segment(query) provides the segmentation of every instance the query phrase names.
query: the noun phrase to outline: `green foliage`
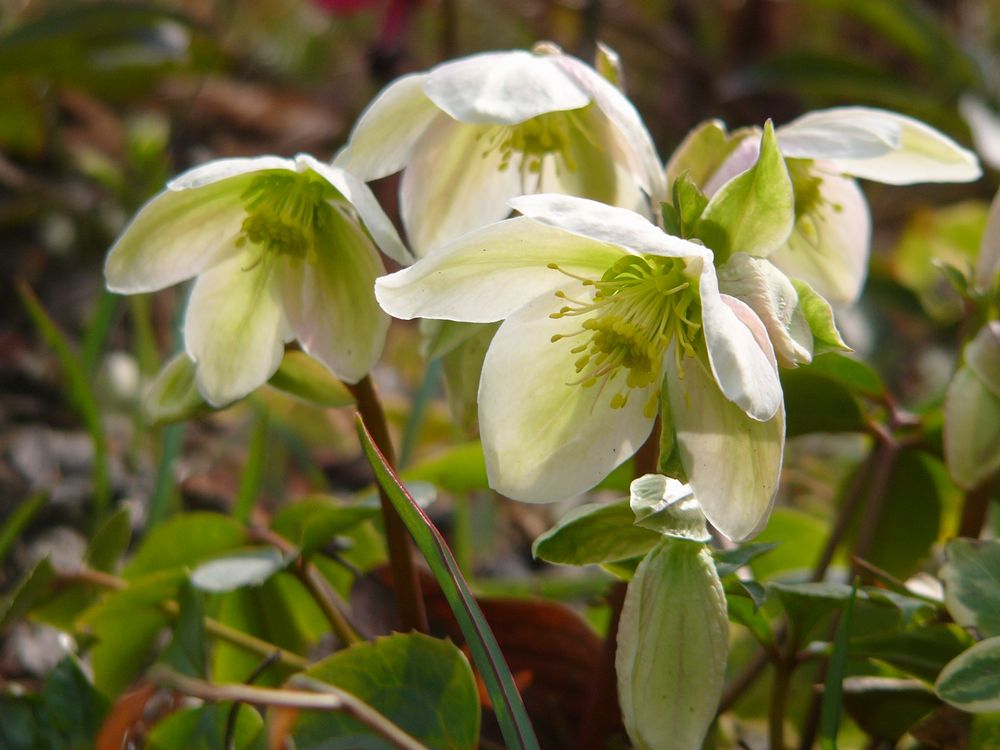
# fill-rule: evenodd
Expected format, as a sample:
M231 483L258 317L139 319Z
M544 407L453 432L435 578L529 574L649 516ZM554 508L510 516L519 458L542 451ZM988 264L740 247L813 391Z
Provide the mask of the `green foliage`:
M221 593L249 586L257 586L285 567L288 563L281 551L273 547L257 547L204 562L191 573L191 583L199 590L211 593Z
M345 386L331 374L329 370L315 359L300 351L289 351L284 356L278 369L268 382L272 386L304 401L324 408L334 408L354 405L354 398Z
M533 543L532 550L534 556L550 562L571 565L599 564L640 557L650 550L659 542L661 534L635 524L635 517L628 499L605 504L581 506L562 517L556 526L538 537Z
M206 645L204 623L204 608L199 594L189 582L184 582L180 588L178 598L179 611L171 640L162 654L162 660L179 673L193 677L204 677L206 669Z
M92 569L107 572L112 572L118 564L126 551L131 537L131 516L127 509L123 508L114 513L95 532L88 545L85 561Z
M959 625L968 628L973 628L983 637L1000 636L1000 541L981 541L959 538L950 540L945 547L947 561L938 574L944 584L948 611Z
M1000 712L1000 637L993 637L980 642L965 651L948 664L940 674L935 685L935 690L938 696L950 704L970 713Z
M178 748L188 748L192 750L215 750L224 747L231 710L237 711L232 737L234 750L255 750L261 746L260 742L263 738L263 719L254 708L242 705L235 708L229 704L214 704L200 707L179 710L156 724L149 734L148 745L151 750L174 750Z
M246 542L246 535L243 527L233 519L219 514L204 512L194 512L175 516L151 531L123 571L123 577L133 582L153 572L179 569L183 566L192 566L201 561L243 546Z
M324 659L305 672L306 676L337 686L371 705L410 735L434 750L470 750L477 746L480 720L478 696L471 668L460 650L451 643L419 634L396 634L353 646ZM343 713L314 713L301 714L292 731L296 747L305 750L364 747L370 750L388 750L393 747L366 727Z

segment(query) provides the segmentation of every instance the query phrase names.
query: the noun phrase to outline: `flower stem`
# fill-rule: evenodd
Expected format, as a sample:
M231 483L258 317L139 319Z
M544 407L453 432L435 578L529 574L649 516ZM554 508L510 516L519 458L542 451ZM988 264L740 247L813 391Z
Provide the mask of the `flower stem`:
M961 519L957 536L978 539L983 530L996 477L992 476L988 478L978 486L970 490L964 495Z
M416 630L422 632L428 631L425 609L409 536L403 523L384 490L379 486L378 488L400 625L404 631ZM355 399L358 411L374 442L390 465L395 465L394 453L383 410L374 390L370 377L366 376L356 384L346 384Z
M774 662L774 673L771 696L771 702L768 715L770 750L785 750L785 743L784 728L786 701L792 673L792 668L788 660L783 658Z
M617 696L617 683L615 675L615 659L617 647L617 632L627 587L623 581L614 584L608 596L611 613L607 634L599 662L595 666L595 674L587 695L578 737L577 747L581 750L600 750L606 747L609 735L621 721L621 713Z

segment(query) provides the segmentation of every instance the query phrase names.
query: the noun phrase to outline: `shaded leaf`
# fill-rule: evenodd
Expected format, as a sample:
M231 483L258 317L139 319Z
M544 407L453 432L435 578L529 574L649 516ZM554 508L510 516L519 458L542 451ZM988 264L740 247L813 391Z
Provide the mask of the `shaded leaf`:
M131 536L131 521L130 514L126 508L122 508L108 518L102 526L95 532L88 545L85 559L88 566L96 570L107 572L112 572L115 568L127 549Z
M192 566L203 560L226 552L246 544L246 535L243 527L233 519L219 514L206 512L193 512L172 517L158 526L143 540L136 554L123 571L123 578L134 580L153 572L180 568L184 566Z
M581 506L566 514L554 527L537 538L532 547L533 556L550 562L571 565L582 565L617 561L633 557L641 557L658 543L661 537L660 533L635 525L635 516L627 498L616 502Z
M935 684L935 691L941 699L954 706L970 713L1000 712L1000 637L993 637L977 643L950 662L941 672Z
M974 628L984 637L1000 636L1000 542L995 540L981 541L962 538L949 540L945 547L947 561L940 571L939 576L945 586L945 601L949 612L958 624L968 628Z
M232 708L232 704L215 704L189 709L183 709L168 716L153 727L147 739L149 750L175 750L180 747L189 750L217 750L224 747L228 717ZM257 747L255 742L263 730L263 721L259 713L250 706L241 705L238 709L234 734L234 749L247 750Z
M190 582L186 581L181 584L178 597L179 612L175 624L172 638L162 656L162 660L179 673L198 678L204 678L206 665L205 652L204 609L200 596L194 589Z

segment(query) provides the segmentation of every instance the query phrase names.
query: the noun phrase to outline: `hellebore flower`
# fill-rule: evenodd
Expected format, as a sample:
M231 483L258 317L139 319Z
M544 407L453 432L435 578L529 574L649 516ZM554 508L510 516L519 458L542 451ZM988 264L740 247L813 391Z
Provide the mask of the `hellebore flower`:
M837 305L855 302L866 276L870 246L871 220L864 196L853 177L897 185L925 182L954 182L975 180L981 173L976 157L940 132L912 118L882 110L860 107L844 107L811 112L775 130L780 151L785 160L794 190L794 226L785 243L768 254L768 260L790 277L808 282L819 294ZM741 129L727 138L722 123L712 122L696 130L678 150L668 166L668 179L673 180L696 161L716 159L715 169L701 170L699 185L708 197L756 163L760 150L759 129Z
M545 192L577 195L649 213L664 196L664 175L651 139L634 107L614 85L587 65L550 44L540 44L531 52L521 50L476 54L400 78L380 93L358 120L347 145L334 162L367 181L404 170L400 186L400 212L411 246L419 258L462 233L509 216L507 200L518 195Z
M712 252L701 245L668 235L634 212L579 198L546 194L512 199L509 204L523 215L471 231L405 269L376 281L376 297L385 310L399 318L421 317L482 323L504 320L485 357L479 391L480 428L491 487L513 498L528 501L555 501L586 491L636 451L646 439L661 408L661 387L666 380L668 410L684 467L710 521L734 539L748 536L766 519L777 483L784 437L782 395L773 353L761 322L743 302L719 293Z
M304 349L346 382L357 382L368 372L381 353L389 321L370 293L374 279L385 271L375 243L398 262L409 262L407 251L366 185L338 168L323 164L306 154L292 160L271 156L219 160L195 168L174 179L139 211L109 252L105 266L106 284L111 291L128 294L155 291L197 276L186 311L184 336L187 353L196 364L197 387L208 402L218 407L243 397L268 380L279 366L286 342L296 338Z

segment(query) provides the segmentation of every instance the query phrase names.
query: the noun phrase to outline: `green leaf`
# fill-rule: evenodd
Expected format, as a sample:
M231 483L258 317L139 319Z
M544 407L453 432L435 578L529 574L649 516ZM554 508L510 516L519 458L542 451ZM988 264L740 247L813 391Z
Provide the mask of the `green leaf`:
M697 186L705 185L721 165L743 139L752 135L754 130L744 129L735 131L731 134L727 133L724 123L718 120L709 120L701 123L691 130L670 158L666 171L668 182L672 185L684 175Z
M613 503L584 505L569 512L552 528L538 537L531 548L535 557L554 563L569 565L582 565L612 562L644 555L658 543L661 537L660 533L635 525L635 516L627 498Z
M285 353L278 369L268 382L269 385L309 403L326 408L334 408L350 406L354 404L353 396L343 383L338 379L321 363L304 352L292 350Z
M378 515L379 511L376 507L353 505L347 505L330 496L314 495L301 498L281 508L271 522L271 528L286 539L296 544L303 556L307 557L328 543L338 534L345 532Z
M857 592L857 584L855 584L839 621L834 639L832 652L829 659L821 705L819 732L821 750L837 750L837 738L842 708L842 684L846 671L848 652L848 640L852 622L852 615Z
M42 700L39 724L44 733L57 733L60 741L58 747L71 748L81 748L89 746L98 732L108 707L108 701L94 689L74 657L66 655L46 677L40 696ZM6 724L6 713L2 722Z
M753 167L731 179L714 195L702 214L695 233L716 255L716 262L721 265L733 252L743 252L752 255L765 256L782 245L788 237L794 225L794 196L792 184L786 165L778 147L772 123L767 121L761 140L759 159Z
M725 577L745 566L758 557L769 552L777 547L777 543L754 543L741 545L727 550L717 549L713 551L717 572L720 577Z
M799 297L799 306L807 321L814 340L814 356L835 351L851 351L850 347L845 344L836 325L832 308L827 300L817 293L807 282L796 279L790 279Z
M48 495L45 491L32 495L19 502L0 527L0 566L5 561L8 552L13 544L45 505L48 499Z
M885 491L882 510L874 531L872 546L866 560L903 581L918 571L924 561L930 557L932 545L936 542L940 530L942 502L942 481L947 481L943 467L930 455L914 449L900 451L896 457ZM899 529L906 529L906 534L900 534Z
M681 175L673 184L673 208L676 214L677 225L676 231L671 233L686 239L693 236L698 223L708 204L709 200L694 181L686 173Z
M474 441L452 447L440 454L431 457L403 471L401 475L405 481L416 480L429 482L439 488L453 492L467 492L472 490L489 488L481 443Z
M845 708L853 720L872 737L888 741L894 746L903 735L923 717L942 705L925 683L916 680L866 676L848 677L843 684L843 700Z
M179 673L202 679L206 673L206 649L204 623L204 609L200 595L187 580L181 584L178 596L179 611L174 628L173 636L162 656L162 660Z
M769 553L752 559L750 565L756 579L762 581L776 576L789 577L794 576L801 580L809 575L826 541L828 530L827 524L822 520L793 508L779 507L774 510L767 526L754 540L758 543L764 543L774 545Z
M258 586L288 564L281 551L274 547L259 547L203 562L191 573L191 583L196 588L209 593L221 593L248 586Z
M725 585L727 608L727 614L730 621L737 623L746 627L757 641L767 648L775 647L775 640L770 621L748 589L744 587L743 582L731 578Z
M826 582L817 582L790 584L772 582L767 584L768 593L776 596L780 600L797 635L798 642L804 642L808 635L820 620L835 609L845 605L852 596L853 588L845 584Z
M93 536L88 545L85 559L88 566L96 570L107 572L112 572L115 568L127 549L131 536L131 519L130 514L126 508L122 508L106 520Z
M195 565L201 561L243 546L246 542L245 529L230 517L208 512L192 512L173 517L156 527L141 544L135 556L123 571L123 577L129 580L135 580L150 573Z
M884 633L860 633L851 639L849 649L852 658L869 658L889 664L895 668L928 682L933 682L946 664L966 648L972 640L956 626L937 623L909 630Z
M945 405L944 453L948 468L956 483L967 489L976 487L1000 470L1000 399L968 366L959 368L948 387Z
M187 750L218 750L224 747L226 728L232 704L214 704L174 712L154 726L147 739L149 750L176 750L181 747ZM257 747L255 740L263 733L263 720L257 710L242 704L238 709L233 737L235 750L250 750Z
M57 576L56 572L49 558L45 557L34 566L22 579L9 597L5 597L0 608L0 633L5 629L31 611L51 590L51 585Z
M958 624L967 628L974 628L984 637L1000 636L1000 540L980 541L962 538L949 540L945 548L947 561L940 571L939 576L945 587L945 600L948 611Z
M480 707L472 670L462 652L452 642L415 633L392 635L356 645L336 653L313 666L305 675L345 690L370 705L417 740L436 750L470 750L477 745L480 720ZM292 730L297 750L333 750L337 748L365 748L369 750L390 750L393 746L347 715L336 713L302 713Z
M494 636L467 586L455 561L443 538L420 508L407 493L404 487L377 449L359 417L357 423L360 441L379 481L430 567L461 628L484 683L504 739L510 749L536 750L539 746L515 684Z
M637 750L658 750L662 748L699 748L716 713L724 681L729 635L725 597L708 549L700 543L667 537L645 557L629 585L620 617L615 665L618 678L618 689L625 728Z
M810 366L811 371L842 385L853 393L872 398L879 398L885 395L886 391L884 384L875 370L865 363L857 359L837 353L829 353L814 359Z
M196 371L195 364L184 352L180 352L170 359L160 370L147 390L142 402L145 419L152 425L163 425L181 421L209 413L214 410L202 397L197 388L195 375Z
M813 364L791 369L781 369L779 373L783 389L786 411L786 436L790 437L819 432L832 433L863 432L868 428L862 410L855 396L842 384L813 369Z
M940 698L953 706L970 713L1000 712L1000 636L981 641L959 655L942 670L935 684L935 691Z
M154 574L134 583L127 588L112 593L82 614L80 623L89 628L96 641L90 653L96 687L107 696L116 696L136 678L152 658L155 644L161 631L169 624L169 618L163 607L165 601L174 599L183 577L180 571L168 571Z

